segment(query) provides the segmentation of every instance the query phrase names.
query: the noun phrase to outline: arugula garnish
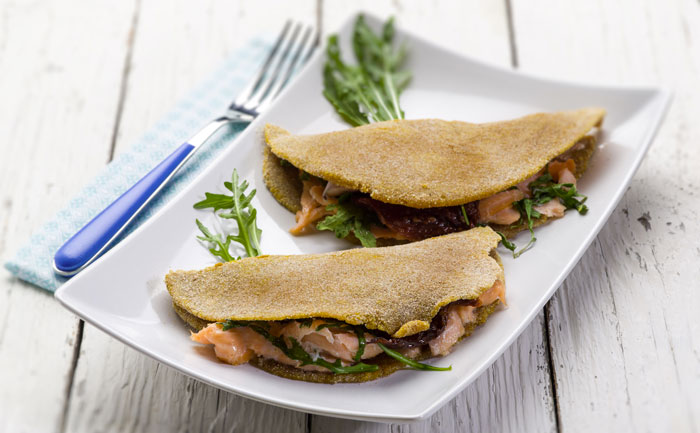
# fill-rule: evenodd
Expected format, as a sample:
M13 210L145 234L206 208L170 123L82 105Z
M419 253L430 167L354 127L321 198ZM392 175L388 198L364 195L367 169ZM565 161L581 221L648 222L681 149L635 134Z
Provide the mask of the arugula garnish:
M464 206L463 204L460 206L463 217L468 228L470 227L470 222Z
M229 236L225 240L221 234L212 234L209 229L205 226L196 218L196 224L204 236L196 236L200 240L214 244L213 248L209 248L210 253L215 256L218 257L225 262L234 261L240 258L234 258L229 252L231 240Z
M298 320L300 328L305 328L311 327L312 321L313 323L313 318L307 318L305 319L300 319Z
M358 363L348 366L343 366L339 358L332 363L320 357L315 358L305 351L297 339L291 337L275 336L270 333L270 326L269 322L249 321L251 322L228 320L216 323L225 331L239 327L248 327L265 338L292 360L301 361L301 366L308 365L316 365L326 368L335 374L345 374L377 371L379 367L373 364L365 364L360 361L366 345L366 341L362 327L352 325L342 322L329 319L324 323L316 327L316 331L329 328L355 332L358 338L358 349L353 359ZM381 343L376 344L389 356L412 368L425 371L450 371L452 366L444 367L437 367L415 361L403 356L398 352L388 348ZM304 323L312 319L303 319Z
M415 369L427 371L450 371L452 366L444 367L437 367L415 361L406 357L405 357L398 352L388 348L381 343L377 343L380 348L388 355L397 360Z
M529 187L532 192L535 201L539 204L544 204L554 197L559 198L566 209L576 209L580 214L585 215L589 208L584 204L587 199L587 197L579 193L574 185L570 183L564 184L559 184L554 182L550 174L546 173L529 184Z
M503 233L499 231L495 231L501 238L501 242L505 248L515 253L515 251L517 247L513 242L509 241Z
M558 199L565 206L566 210L575 209L582 215L587 214L588 208L584 203L587 197L579 193L574 185L570 183L564 184L555 183L551 175L547 172L531 182L528 186L532 194L532 198L525 198L513 203L514 208L520 212L520 218L515 225L526 223L531 237L528 243L517 252L514 243L508 241L502 233L496 232L501 236L503 245L508 249L513 252L513 257L517 258L532 247L536 241L533 227L534 221L542 216L534 207L544 204L554 199Z
M380 35L376 35L365 22L364 18L361 14L356 20L352 41L353 49L358 65L351 66L342 61L337 34L328 38L327 59L323 72L324 82L324 95L343 119L353 126L359 126L373 122L397 119L401 119L405 116L399 105L399 96L410 80L411 76L410 72L400 70L407 52L404 46L395 51L392 45L394 34L393 18L388 20L384 25Z
M376 247L376 238L370 231L368 222L366 221L364 212L349 203L344 203L339 200L339 203L326 206L326 210L331 211L336 210L335 214L327 216L316 225L317 230L328 230L333 232L337 238L344 238L353 232L355 236L361 243L363 247Z
M359 362L353 365L347 366L343 366L339 358L333 363L319 357L313 358L310 354L305 351L297 339L290 337L285 338L284 336L277 337L271 334L269 324L264 322L250 322L229 320L218 323L224 331L234 328L248 326L254 331L262 336L283 352L286 356L293 360L300 361L302 366L307 365L315 365L323 367L336 374L343 374L378 371L378 366Z
M518 251L513 250L513 257L517 258L532 247L536 241L533 224L534 224L534 219L540 218L541 214L532 208L534 207L536 202L529 198L525 198L513 203L514 208L519 211L521 215L518 224L526 221L531 237L528 243ZM550 198L545 201L552 200ZM544 203L536 203L540 205Z
M205 199L195 204L194 209L203 209L212 208L214 212L224 209L230 209L230 212L217 214L220 218L233 219L237 222L238 233L229 235L224 239L222 234L213 234L197 219L197 225L204 235L197 238L207 242L214 243L214 247L209 249L211 253L225 261L231 261L239 259L230 255L229 248L231 241L237 242L243 246L248 257L261 255L260 241L261 231L257 226L256 216L258 211L250 204L256 192L255 188L246 196L246 191L249 185L246 179L239 183L238 172L234 169L231 182L224 182L225 187L233 193L231 195L223 194L205 193Z

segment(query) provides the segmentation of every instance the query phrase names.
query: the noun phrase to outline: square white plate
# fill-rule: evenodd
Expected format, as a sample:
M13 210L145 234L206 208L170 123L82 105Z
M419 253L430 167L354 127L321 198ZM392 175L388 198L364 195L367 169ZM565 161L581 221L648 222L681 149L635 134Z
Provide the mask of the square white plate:
M537 246L515 261L507 250L500 248L506 272L509 308L491 316L487 324L457 346L453 353L435 363L454 367L450 372L401 371L387 378L364 384L326 385L285 380L247 365L232 367L203 354L189 339L189 331L172 309L162 278L171 269L198 269L215 263L210 254L196 240L195 217L213 225L211 213L193 210L193 204L203 198L204 192L220 190L234 168L259 191L253 205L258 209L263 251L267 254L326 252L351 246L328 233L296 238L287 233L295 218L272 198L261 180L262 127L268 122L287 128L294 133L318 133L347 128L322 95L321 71L326 53L321 48L268 112L258 118L185 190L136 231L55 293L62 304L82 318L132 347L188 375L225 390L274 405L319 414L374 421L405 422L427 417L466 387L504 351L536 315L586 250L620 199L649 146L670 101L670 93L655 89L635 89L579 85L546 80L487 65L458 55L400 31L397 36L411 49L407 67L415 74L400 102L408 118L437 118L475 122L504 120L535 112L599 106L607 109L601 145L578 188L588 197L589 213L584 217L570 211L565 218L537 229ZM349 19L339 32L346 54L354 18ZM516 240L521 246L529 235L523 232ZM368 17L370 24L378 26L378 20Z

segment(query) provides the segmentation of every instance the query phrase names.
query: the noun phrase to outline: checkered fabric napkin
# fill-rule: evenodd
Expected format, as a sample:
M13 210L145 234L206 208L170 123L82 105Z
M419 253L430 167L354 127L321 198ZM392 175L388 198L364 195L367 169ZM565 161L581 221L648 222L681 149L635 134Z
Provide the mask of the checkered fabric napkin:
M5 265L10 272L25 281L52 292L67 280L56 275L52 269L53 256L59 247L85 224L209 121L220 115L233 97L242 89L258 68L271 46L271 41L265 38L256 38L231 54L222 66L193 90L134 144L131 148L120 154L109 164L52 218L39 228ZM246 124L229 127L224 134L219 134L200 149L127 229L122 237L128 234L151 216L199 173L228 144L245 128Z

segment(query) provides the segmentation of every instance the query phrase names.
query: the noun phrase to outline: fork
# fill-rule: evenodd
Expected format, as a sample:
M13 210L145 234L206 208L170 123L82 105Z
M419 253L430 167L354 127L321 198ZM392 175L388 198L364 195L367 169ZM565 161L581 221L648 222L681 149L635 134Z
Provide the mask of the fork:
M146 206L196 151L223 126L235 123L249 123L268 107L291 77L294 71L306 62L317 44L317 34L313 28L287 21L268 55L254 77L244 88L221 117L214 119L173 152L123 194L103 210L60 247L54 256L53 269L58 275L69 277L80 272L109 248L129 224Z

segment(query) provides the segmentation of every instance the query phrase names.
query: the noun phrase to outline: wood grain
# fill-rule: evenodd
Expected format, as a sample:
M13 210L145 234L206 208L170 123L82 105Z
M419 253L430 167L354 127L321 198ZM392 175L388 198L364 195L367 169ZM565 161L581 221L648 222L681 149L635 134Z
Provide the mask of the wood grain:
M665 123L624 198L595 242L552 301L550 328L553 360L562 431L697 431L700 424L700 330L697 319L700 303L696 284L700 276L697 220L700 208L696 199L700 161L700 124L696 121L700 105L700 85L698 81L700 4L688 1L657 2L651 1L589 2L515 1L513 11L518 54L523 70L562 78L622 84L658 84L677 88L676 98Z
M282 409L245 399L198 382L160 364L120 343L93 327L86 324L67 419L67 432L94 431L248 431L257 432L278 431L301 432L306 430L307 414ZM184 0L175 2L143 2L140 7L125 91L123 112L117 135L115 154L129 146L196 84L204 78L225 59L228 53L246 43L247 39L267 30L273 34L279 31L286 19L291 18L313 23L316 18L316 5L314 1L295 2L293 6L273 1L243 2L192 2Z
M111 1L95 4L69 0L40 2L6 1L0 3L0 127L1 144L0 171L0 254L4 260L27 240L32 230L63 205L108 159L119 96L123 65L134 5L132 1ZM63 420L67 393L72 375L75 348L79 341L79 321L60 306L50 294L30 286L4 273L0 282L0 432L60 431Z
M700 125L696 120L700 107L700 4L693 0L595 2L538 0L480 1L375 1L305 0L300 2L128 1L93 4L71 0L36 2L6 0L0 4L0 133L2 137L0 171L0 257L7 258L47 216L59 208L116 153L126 148L231 51L260 31L276 31L288 16L322 24L327 34L360 8L381 16L397 15L399 25L456 51L505 66L515 59L524 71L560 79L627 84L661 84L678 89L673 107L645 162L606 227L550 303L510 349L470 387L426 421L410 425L386 425L306 415L247 400L190 379L130 349L88 325L84 328L49 295L4 274L0 285L0 431L314 431L318 432L539 431L699 431L700 419L700 341L698 280L700 252L696 185L700 184ZM508 33L509 5L514 34Z

